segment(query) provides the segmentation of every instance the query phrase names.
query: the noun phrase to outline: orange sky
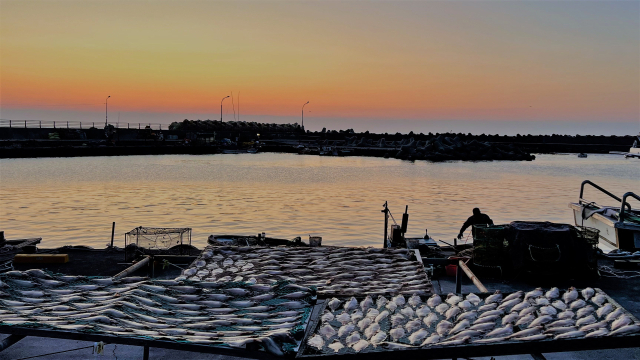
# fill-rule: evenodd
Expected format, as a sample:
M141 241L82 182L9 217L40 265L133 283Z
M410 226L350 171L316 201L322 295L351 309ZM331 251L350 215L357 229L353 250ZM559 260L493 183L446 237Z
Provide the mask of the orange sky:
M298 115L302 104L309 100L314 116L360 118L534 120L637 121L640 117L640 2L293 2L63 1L2 1L0 7L0 103L4 119L14 109L85 111L102 111L105 96L110 95L109 105L114 111L176 113L218 113L221 97L240 91L241 113L257 115Z

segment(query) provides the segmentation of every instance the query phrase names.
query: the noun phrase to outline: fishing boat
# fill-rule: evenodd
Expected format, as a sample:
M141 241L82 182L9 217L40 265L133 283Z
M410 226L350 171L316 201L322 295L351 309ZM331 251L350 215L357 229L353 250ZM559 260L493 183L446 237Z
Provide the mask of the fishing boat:
M574 214L574 218L576 226L583 226L595 228L600 231L599 235L600 239L598 246L606 253L616 249L633 252L640 250L640 209L632 208L628 201L631 198L640 201L640 196L632 192L627 192L620 198L609 191L588 180L582 181L578 203L568 203ZM584 196L585 185L589 185L607 196L618 203L614 205L600 205L593 201L586 200Z
M629 151L630 152L626 152L610 151L611 154L625 155L625 158L636 158L640 159L640 132L637 136L637 138L632 145Z

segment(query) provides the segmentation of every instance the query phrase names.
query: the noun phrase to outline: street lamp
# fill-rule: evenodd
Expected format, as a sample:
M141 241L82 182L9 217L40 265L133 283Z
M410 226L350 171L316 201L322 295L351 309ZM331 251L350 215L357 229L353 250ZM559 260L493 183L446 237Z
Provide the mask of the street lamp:
M301 118L302 122L302 129L304 132L304 106L310 103L309 102L308 100L304 105L303 103L302 110L302 120Z
M108 122L108 98L110 98L110 96L108 96L105 101L105 117L106 115L105 123L105 127L107 126Z
M225 99L230 97L231 96L227 96L223 98L222 97L221 104L221 108L220 112L221 116L221 123L222 121L222 104L224 100Z

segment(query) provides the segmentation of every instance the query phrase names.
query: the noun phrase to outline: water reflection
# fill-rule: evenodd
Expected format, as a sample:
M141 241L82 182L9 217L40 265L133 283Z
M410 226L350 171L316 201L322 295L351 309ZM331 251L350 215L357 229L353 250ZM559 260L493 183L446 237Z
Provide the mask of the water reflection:
M0 194L3 200L1 224L8 238L43 237L43 247L84 244L102 248L109 240L112 220L117 222L117 242L123 243L123 233L137 226L162 227L192 227L194 244L201 247L209 234L220 233L255 234L265 231L269 236L289 238L319 234L325 244L380 246L382 241L383 221L381 206L387 200L397 221L406 204L410 206L409 236L422 236L426 227L435 238L451 240L474 207L479 207L497 223L525 220L573 222L567 203L577 199L581 180L589 179L621 195L625 191L640 191L640 161L612 155L591 155L586 159L579 159L572 155L539 155L535 162L453 162L447 163L409 162L392 159L368 158L340 158L275 154L179 156L143 156L84 158L14 159L0 161ZM587 196L603 203L611 203L591 192Z

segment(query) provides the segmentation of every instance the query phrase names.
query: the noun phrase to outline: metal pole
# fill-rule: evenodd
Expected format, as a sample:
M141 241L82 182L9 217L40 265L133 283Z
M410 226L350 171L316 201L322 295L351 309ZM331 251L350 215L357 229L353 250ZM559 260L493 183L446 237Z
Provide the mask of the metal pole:
M149 346L147 345L144 346L143 356L143 360L149 360Z
M384 229L384 233L383 248L387 248L388 226L388 209L387 202L385 202L384 206L384 210L381 211L385 213Z
M110 96L109 95L106 99L105 104L105 116L106 114L105 121L105 128L108 124L108 98L110 98Z
M220 120L222 123L223 119L223 115L222 117L223 111L222 113L223 107L223 103L224 99L228 98L231 96L227 96L223 98L222 97L220 108Z
M113 222L112 225L111 243L111 246L109 247L113 248L114 240L115 224L117 223Z
M39 121L39 128L42 128L42 121Z
M461 293L462 271L461 266L456 266L456 288L455 292L456 294L460 294Z
M305 104L303 104L302 108L302 112L301 125L303 132L304 130L304 106L307 104L309 104L309 102L308 100Z
M25 119L24 124L25 130L27 127L27 122Z

